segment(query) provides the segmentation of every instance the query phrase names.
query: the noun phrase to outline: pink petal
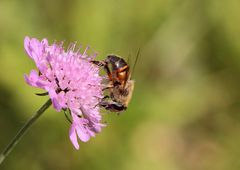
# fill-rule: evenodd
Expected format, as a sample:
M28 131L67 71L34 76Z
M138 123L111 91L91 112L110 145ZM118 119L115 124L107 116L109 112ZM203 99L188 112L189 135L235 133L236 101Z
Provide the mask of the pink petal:
M57 95L57 99L62 108L66 108L66 100L65 102L66 99L65 94L63 91L58 94Z
M36 84L36 83L39 79L39 78L38 74L36 70L31 70L30 75L29 76L25 75L24 76L26 82L31 86L38 87Z
M76 128L77 133L79 138L80 138L81 141L86 142L90 139L90 135L88 134L86 129L83 129L85 128L81 125L78 125Z
M86 142L90 139L90 135L87 130L86 128L88 127L84 127L84 124L88 123L86 121L88 120L81 118L79 118L76 114L72 113L73 124L75 125L75 129L77 133L77 134L81 141Z
M25 37L24 42L24 47L26 52L30 58L34 59L34 60L37 65L38 61L38 58L41 54L41 49L40 51L41 46L40 42L36 39L34 38L30 39L29 37Z
M42 53L41 48L42 46L38 40L34 38L32 38L29 43L30 43L28 48L29 56L34 60L37 65L38 65L39 60L39 56L40 57Z
M79 149L79 146L76 133L75 130L75 126L76 125L72 124L69 132L69 136L72 143L77 150Z
M30 43L30 39L27 35L24 40L24 46L25 50L28 55L28 56L32 58L31 55Z
M52 101L53 106L58 112L61 111L62 107L57 99L57 95L55 91L53 90L49 90L48 92L50 97Z
M48 45L48 41L45 37L41 42L42 44L47 45Z

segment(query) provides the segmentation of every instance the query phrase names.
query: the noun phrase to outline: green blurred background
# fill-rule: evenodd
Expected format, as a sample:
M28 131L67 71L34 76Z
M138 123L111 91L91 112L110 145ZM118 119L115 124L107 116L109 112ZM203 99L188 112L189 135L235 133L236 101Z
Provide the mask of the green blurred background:
M240 76L240 0L150 0L146 1L140 0L104 0L100 1L94 0L85 1L43 0L34 1L28 0L0 0L0 7L0 101L0 151L4 148L24 122L48 99L33 95L40 90L28 86L24 81L23 74L28 73L36 66L26 55L23 46L23 40L26 35L41 39L46 37L51 42L65 40L66 47L70 41L76 41L80 44L89 45L99 53L98 60L103 59L107 54L112 53L118 54L126 58L130 55L130 60L133 65L138 48L141 48L141 55L138 61L133 77L137 81L133 97L128 110L120 116L113 114L104 114L104 120L108 125L102 132L86 143L81 142L79 152L73 148L68 136L69 124L62 113L58 113L51 108L38 120L0 167L3 170L27 169L32 170L73 169L90 170L94 169L141 170L240 170Z

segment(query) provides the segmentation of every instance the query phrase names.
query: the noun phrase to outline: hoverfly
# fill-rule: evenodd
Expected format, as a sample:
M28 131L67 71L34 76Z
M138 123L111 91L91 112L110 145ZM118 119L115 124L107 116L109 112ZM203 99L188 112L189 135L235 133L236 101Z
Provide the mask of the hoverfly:
M107 110L114 112L121 112L127 109L129 103L132 97L133 92L134 88L134 80L131 79L131 72L130 67L126 61L122 58L118 56L113 54L114 55L108 55L106 59L102 61L93 61L91 62L101 67L103 67L108 76L108 83L104 89L102 90L109 90L109 95L106 95L99 103L100 106L105 108ZM135 67L139 54L139 50L136 58L133 69Z

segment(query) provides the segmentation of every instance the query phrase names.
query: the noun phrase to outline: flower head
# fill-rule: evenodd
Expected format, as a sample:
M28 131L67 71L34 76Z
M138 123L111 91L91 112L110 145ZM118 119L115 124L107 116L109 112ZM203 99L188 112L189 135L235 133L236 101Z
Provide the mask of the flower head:
M101 116L99 112L98 99L103 97L101 85L102 78L99 74L99 68L90 62L94 56L87 55L87 48L82 55L79 50L75 50L75 44L71 44L67 51L64 50L63 43L57 44L56 42L49 46L47 39L40 41L34 38L25 37L24 44L25 50L29 57L34 60L38 70L32 70L29 75L30 76L25 75L25 81L31 86L41 88L47 91L52 101L54 108L58 111L69 109L72 117L72 124L70 130L70 139L77 150L79 147L77 136L81 140L85 142L97 133L101 131L101 127L105 126L101 123Z

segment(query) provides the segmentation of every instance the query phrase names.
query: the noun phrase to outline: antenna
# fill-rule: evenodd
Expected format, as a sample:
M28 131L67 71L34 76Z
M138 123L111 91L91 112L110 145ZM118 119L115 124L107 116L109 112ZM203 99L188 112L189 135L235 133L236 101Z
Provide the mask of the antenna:
M130 63L131 53L128 54L127 63Z
M140 55L140 48L139 48L137 53L133 67L132 71L132 75L133 75L135 68L136 65L139 57Z

